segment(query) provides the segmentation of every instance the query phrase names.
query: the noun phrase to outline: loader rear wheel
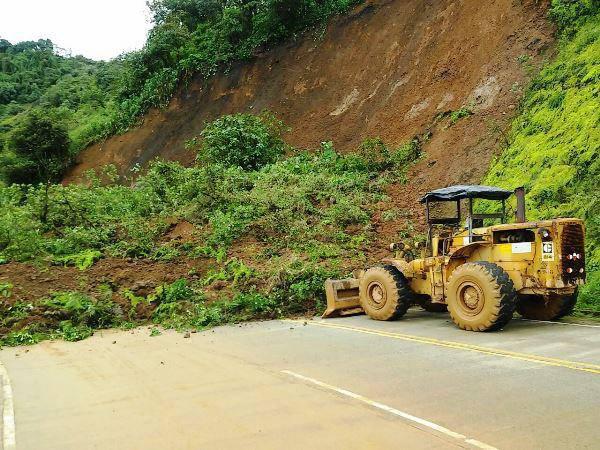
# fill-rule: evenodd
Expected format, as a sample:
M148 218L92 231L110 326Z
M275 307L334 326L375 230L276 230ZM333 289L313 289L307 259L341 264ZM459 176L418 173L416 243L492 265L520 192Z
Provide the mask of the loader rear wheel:
M390 265L371 267L360 277L359 286L359 293L361 306L370 318L377 320L393 320L402 317L408 309L411 303L411 291L405 278L399 270Z
M448 282L448 309L455 324L462 329L472 331L493 331L503 328L512 318L516 305L517 297L513 282L505 271L497 265L489 262L475 262L464 264L455 269Z
M517 305L517 312L525 318L535 320L550 321L557 320L572 313L577 300L577 293L565 296L551 295L547 297L534 295L525 295L519 297Z

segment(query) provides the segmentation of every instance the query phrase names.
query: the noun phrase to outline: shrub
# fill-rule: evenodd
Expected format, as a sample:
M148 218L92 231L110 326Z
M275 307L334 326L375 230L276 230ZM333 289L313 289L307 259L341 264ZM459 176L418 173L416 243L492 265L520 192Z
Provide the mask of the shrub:
M45 333L40 331L36 325L30 325L19 330L8 333L6 336L0 338L0 346L11 346L32 345L38 343L49 336Z
M13 288L14 287L12 283L0 283L0 297L7 298L11 297Z
M551 0L551 6L549 12L550 17L558 26L560 30L568 34L574 34L580 25L591 16L600 13L600 2L597 0Z
M54 258L54 262L65 265L71 265L76 267L81 270L85 270L94 265L94 263L102 256L101 252L94 250L87 249L81 252L74 254Z
M93 329L86 325L75 325L70 321L64 321L60 323L60 327L58 333L65 341L74 342L79 341L85 339L89 337L93 334Z
M600 299L600 270L596 269L588 275L587 282L584 286L580 288L576 308L583 309L589 309L600 313L600 302L597 300Z
M295 262L290 265L282 269L276 276L274 284L270 293L276 301L280 308L282 313L289 314L302 314L308 312L323 312L325 305L325 294L323 288L325 280L332 278L340 278L341 274L337 269L331 269L317 265L305 264L299 262Z
M273 162L285 152L285 145L281 137L284 130L283 124L270 114L266 113L259 116L248 114L240 114L224 116L207 125L201 135L202 143L198 155L198 159L201 163L240 167L245 170L255 170Z
M60 292L54 294L44 302L44 306L54 310L60 311L64 314L71 326L83 326L95 329L98 328L107 328L116 324L117 316L115 305L109 300L102 300L94 299L87 295L77 292Z

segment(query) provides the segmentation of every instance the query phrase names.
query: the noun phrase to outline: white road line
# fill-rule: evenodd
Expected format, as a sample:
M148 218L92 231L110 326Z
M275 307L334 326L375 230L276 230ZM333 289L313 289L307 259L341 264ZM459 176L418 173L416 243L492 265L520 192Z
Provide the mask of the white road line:
M389 406L372 400L359 394L354 393L345 389L334 386L309 377L304 376L289 370L283 370L282 373L303 381L316 385L320 387L359 401L402 418L433 430L476 447L487 450L498 450L493 447L477 440L468 438L461 434L429 421L412 415Z
M539 323L541 323L558 325L579 326L577 327L599 328L600 328L600 325L583 324L575 323L564 322L550 321L546 321L530 319L521 318L517 320Z
M16 450L16 435L14 411L13 394L8 373L2 363L0 363L0 378L2 397L2 450Z

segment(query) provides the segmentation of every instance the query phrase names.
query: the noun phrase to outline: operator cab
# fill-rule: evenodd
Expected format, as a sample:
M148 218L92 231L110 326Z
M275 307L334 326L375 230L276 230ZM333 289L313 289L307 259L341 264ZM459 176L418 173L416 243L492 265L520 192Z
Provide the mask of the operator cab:
M506 223L506 201L514 192L496 187L476 185L457 185L428 192L420 201L426 205L426 213L428 228L427 250L430 255L435 256L448 254L450 247L462 246L481 241L485 239L484 235L487 229L484 225L484 221ZM474 201L478 199L501 202L500 212L490 213L474 213ZM517 216L517 221L524 222L524 188L518 188L515 193L518 199ZM467 204L461 210L461 202ZM514 234L506 238L515 239ZM440 231L433 235L436 228ZM466 209L465 215L461 212Z

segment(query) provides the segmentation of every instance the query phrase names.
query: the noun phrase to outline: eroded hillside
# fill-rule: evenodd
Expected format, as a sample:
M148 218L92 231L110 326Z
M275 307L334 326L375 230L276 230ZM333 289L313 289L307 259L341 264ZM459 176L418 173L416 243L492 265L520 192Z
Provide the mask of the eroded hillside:
M165 111L152 110L139 127L91 147L80 154L78 163L66 180L76 180L85 170L115 163L122 174L157 157L190 163L194 156L184 148L184 143L201 132L206 122L224 114L273 110L291 129L285 139L292 145L303 148L313 148L330 139L339 150L350 151L366 138L378 136L393 146L430 131L423 146L427 156L412 169L409 185L391 188L399 206L412 206L420 193L429 188L457 182L477 182L483 177L514 112L529 72L552 51L552 29L546 18L547 4L533 0L497 0L488 2L416 0L373 0L357 8L348 15L335 20L324 30L314 30L296 41L259 55L250 63L241 64L208 84L196 79L181 90ZM448 119L436 120L442 113L461 110L475 113L452 124Z
M87 182L32 186L26 193L14 185L1 190L0 243L0 294L6 298L7 319L0 323L0 344L17 345L56 336L74 341L90 335L94 329L150 321L172 328L197 328L233 322L323 311L323 280L339 278L389 255L388 243L409 236L417 238L424 229L418 197L431 188L462 182L480 182L489 171L491 159L509 145L502 164L521 151L509 130L511 121L520 113L517 125L528 113L531 91L521 100L531 77L556 56L567 58L563 45L555 47L546 4L538 1L489 1L370 1L331 22L325 30L313 30L295 42L264 53L205 84L198 78L181 88L166 110L152 110L137 128L86 149L66 180L75 181L87 170L114 163L122 175L159 157L185 163L157 162L137 176L135 187L106 171L106 179L89 178ZM282 137L295 148L285 159L280 123L269 115L226 115L235 112L257 113L269 109L291 128ZM202 145L186 151L185 142L200 133L210 123ZM583 52L591 40L582 35L572 52ZM549 68L532 85L554 80ZM80 313L91 305L98 308L98 316L89 317ZM513 182L504 179L497 182L510 189ZM558 106L553 94L548 96L553 109ZM196 154L201 155L202 164L192 164ZM253 157L266 157L260 165ZM252 164L237 164L250 158Z

